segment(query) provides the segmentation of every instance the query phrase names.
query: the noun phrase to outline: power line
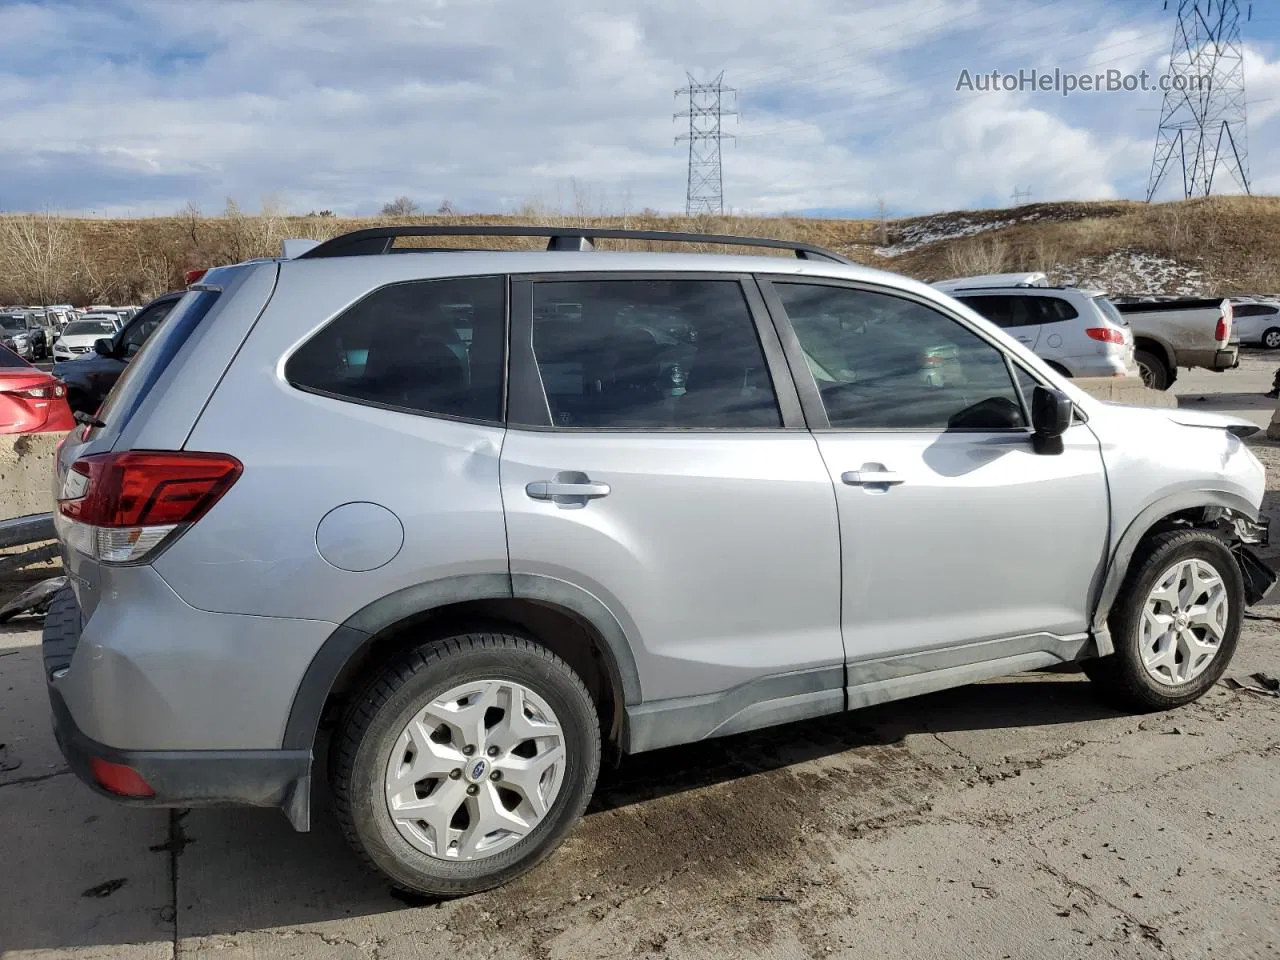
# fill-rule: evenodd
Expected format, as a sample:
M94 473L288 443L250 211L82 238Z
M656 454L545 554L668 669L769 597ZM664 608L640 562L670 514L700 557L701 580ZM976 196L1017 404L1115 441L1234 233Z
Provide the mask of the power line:
M1160 187L1172 164L1181 163L1184 197L1209 196L1217 170L1222 167L1246 193L1250 194L1244 64L1238 0L1179 0L1170 65L1171 85L1163 100L1147 194L1149 203Z
M675 142L685 141L689 143L686 206L686 215L706 213L723 214L723 184L721 158L721 140L734 138L721 132L722 117L737 115L737 110L725 110L723 104L724 94L736 95L736 90L722 86L725 72L721 71L711 82L702 83L696 82L691 74L687 74L688 85L675 91L676 96L688 95L688 109L674 114L674 119L688 117L689 132L676 136Z

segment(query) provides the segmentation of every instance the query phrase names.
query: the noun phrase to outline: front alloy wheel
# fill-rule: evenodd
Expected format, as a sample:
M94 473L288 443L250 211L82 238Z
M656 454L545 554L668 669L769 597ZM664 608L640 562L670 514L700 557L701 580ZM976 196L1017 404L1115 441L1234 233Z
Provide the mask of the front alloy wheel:
M1151 536L1137 551L1111 609L1109 624L1115 651L1111 655L1082 662L1085 673L1111 698L1125 707L1142 711L1165 709L1189 703L1203 695L1225 672L1238 641L1245 604L1243 582L1238 566L1225 541L1209 530L1183 528Z
M1193 557L1174 564L1160 575L1148 595L1144 609L1139 642L1144 669L1159 684L1175 687L1193 680L1208 668L1219 651L1227 633L1229 606L1227 588L1220 574L1206 561Z

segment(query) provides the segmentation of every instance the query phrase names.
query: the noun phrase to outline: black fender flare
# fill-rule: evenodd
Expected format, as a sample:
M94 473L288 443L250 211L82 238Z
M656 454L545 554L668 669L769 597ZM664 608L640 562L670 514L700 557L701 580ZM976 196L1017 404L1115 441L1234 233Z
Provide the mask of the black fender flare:
M1259 510L1238 494L1219 490L1189 490L1168 495L1148 505L1135 516L1121 536L1113 553L1095 603L1090 629L1098 642L1098 653L1103 656L1114 651L1107 623L1109 614L1139 544L1156 524L1168 516L1190 509L1217 506L1242 514L1255 521L1259 515Z
M614 613L597 597L575 584L541 574L463 574L408 586L369 603L336 627L316 652L296 689L281 745L286 749L312 749L325 702L342 672L382 631L408 618L459 602L498 599L526 599L559 609L587 622L603 641L603 655L624 706L641 703L640 680L631 644Z

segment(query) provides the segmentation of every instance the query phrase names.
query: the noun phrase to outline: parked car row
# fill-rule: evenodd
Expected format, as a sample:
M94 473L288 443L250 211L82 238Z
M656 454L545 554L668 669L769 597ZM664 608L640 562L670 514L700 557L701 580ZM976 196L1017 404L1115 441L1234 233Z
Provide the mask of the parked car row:
M1043 273L980 276L940 281L932 284L1012 334L1065 377L1085 377L1138 375L1152 389L1167 390L1176 381L1178 369L1202 367L1215 371L1231 369L1239 364L1239 344L1244 341L1232 324L1237 311L1245 309L1252 323L1248 330L1261 341L1271 334L1280 346L1280 323L1273 330L1263 318L1263 303L1237 306L1230 298L1142 297L1109 296L1105 291L1067 286L1051 286Z

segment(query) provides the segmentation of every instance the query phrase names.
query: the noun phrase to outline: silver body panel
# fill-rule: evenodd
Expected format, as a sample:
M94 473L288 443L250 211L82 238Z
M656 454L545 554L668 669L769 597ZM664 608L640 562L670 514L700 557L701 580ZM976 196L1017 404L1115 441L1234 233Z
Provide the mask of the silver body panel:
M185 449L233 454L245 473L209 513L146 566L112 569L77 555L67 557L80 605L84 634L68 675L53 681L76 722L104 744L137 751L297 748L286 733L307 679L338 637L351 644L451 599L521 598L570 610L600 632L626 688L622 747L639 750L738 731L1084 656L1137 537L1167 512L1223 502L1256 516L1265 484L1258 460L1219 423L1177 424L1175 411L1118 407L1096 401L1056 374L1028 347L926 284L855 266L779 258L661 254L458 252L255 264L210 276L222 296L125 422L63 446L56 487L75 457L115 449ZM1083 414L1060 456L1037 455L1027 434L811 430L802 422L764 431L567 431L468 422L402 412L301 392L283 377L289 355L347 307L384 285L417 278L638 271L837 278L920 298L972 328L1045 383L1069 395ZM608 486L607 495L569 506L531 491L570 472ZM869 465L893 469L903 482L884 491L845 484L841 477ZM343 552L343 541L361 537L361 516L378 541ZM330 523L324 520L347 504L375 504ZM774 383L796 373L775 363Z

